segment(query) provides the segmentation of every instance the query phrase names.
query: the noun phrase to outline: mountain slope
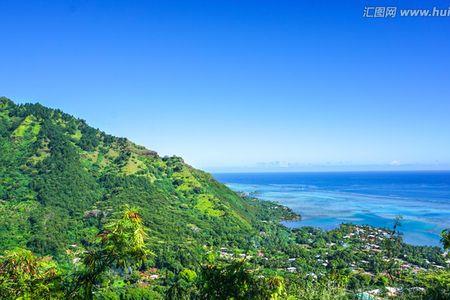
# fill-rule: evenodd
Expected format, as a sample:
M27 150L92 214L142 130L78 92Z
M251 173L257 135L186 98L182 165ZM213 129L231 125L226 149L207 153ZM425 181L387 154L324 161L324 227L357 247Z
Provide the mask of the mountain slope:
M158 259L167 262L169 253L180 252L167 250L182 248L197 251L205 245L239 244L241 248L258 243L258 235L263 206L260 202L244 199L216 181L208 174L190 167L180 157L161 157L156 153L135 144L124 138L113 137L87 125L85 121L73 117L58 110L50 109L38 104L17 105L5 98L0 98L0 214L9 217L0 219L0 251L15 246L25 247L39 254L48 254L61 258L71 243L86 243L97 231L105 217L125 204L138 207L146 224L150 229L155 251L159 251ZM179 256L175 261L183 261Z

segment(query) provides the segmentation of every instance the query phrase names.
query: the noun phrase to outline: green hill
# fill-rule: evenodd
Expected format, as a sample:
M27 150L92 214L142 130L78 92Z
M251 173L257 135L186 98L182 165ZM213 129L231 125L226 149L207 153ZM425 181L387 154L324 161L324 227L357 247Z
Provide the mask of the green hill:
M398 230L399 218L392 230L346 224L329 231L306 227L291 230L281 225L279 220L298 217L287 208L271 202L257 200L237 194L215 180L211 175L193 168L178 157L161 157L155 152L133 143L125 138L111 136L61 111L34 104L17 105L5 97L0 100L0 299L304 299L368 299L374 296L399 297L403 299L448 299L450 284L448 256L438 247L411 246L404 243ZM448 247L448 230L442 234L444 246Z
M59 110L50 109L38 104L17 105L5 98L0 98L0 212L5 218L0 219L0 251L18 246L27 248L40 255L50 255L61 259L69 245L86 242L95 234L102 220L124 204L138 207L155 245L156 251L166 251L172 247L185 247L191 251L196 251L205 245L238 245L242 248L258 243L257 238L264 204L243 198L213 179L211 175L193 168L178 157L161 157L155 152L133 143L125 138L114 137L91 127L83 120L77 119ZM160 252L159 259L167 259Z

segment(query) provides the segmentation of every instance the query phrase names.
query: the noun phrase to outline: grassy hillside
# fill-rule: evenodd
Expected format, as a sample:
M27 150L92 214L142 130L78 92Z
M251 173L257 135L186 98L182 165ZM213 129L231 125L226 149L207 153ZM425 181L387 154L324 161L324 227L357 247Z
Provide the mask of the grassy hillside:
M84 122L58 110L50 109L38 104L17 105L5 98L0 98L0 214L10 216L0 220L0 251L16 246L25 247L40 255L51 255L61 259L69 245L86 242L96 233L103 219L125 203L139 208L146 226L150 229L150 235L157 251L174 247L186 247L192 251L204 245L238 245L242 247L253 244L258 231L258 216L261 208L257 202L246 200L216 181L208 174L190 167L180 157L161 157L155 152L133 143L127 139L114 137L89 126Z
M279 224L281 219L298 217L288 209L277 204L239 195L216 181L208 174L190 167L180 157L163 157L124 138L117 138L88 126L86 122L59 111L36 104L17 105L5 98L0 98L0 241L0 299L283 299L448 299L450 294L450 260L440 247L420 247L404 244L398 230L399 222L391 230L345 224L329 232L307 227L291 230ZM450 236L447 231L443 236L444 246L448 248Z

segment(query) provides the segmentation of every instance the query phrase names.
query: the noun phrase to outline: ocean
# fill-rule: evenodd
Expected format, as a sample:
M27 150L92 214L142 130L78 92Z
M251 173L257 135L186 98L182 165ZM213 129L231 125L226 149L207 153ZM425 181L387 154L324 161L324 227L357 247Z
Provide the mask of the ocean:
M350 223L388 228L392 227L394 218L398 216L403 216L401 231L405 242L415 245L425 245L436 246L440 245L440 234L443 229L450 228L450 171L422 172L354 172L288 173L226 173L214 174L215 178L235 191L250 193L257 198L275 201L292 209L303 217L301 221L287 221L282 223L289 227L310 226L319 227L326 230L332 229L343 223Z

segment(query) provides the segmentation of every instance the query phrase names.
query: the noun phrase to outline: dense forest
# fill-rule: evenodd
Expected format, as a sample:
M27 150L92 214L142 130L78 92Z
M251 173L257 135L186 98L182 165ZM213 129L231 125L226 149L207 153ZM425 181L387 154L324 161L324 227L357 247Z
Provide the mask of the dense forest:
M18 105L6 98L0 98L0 253L0 299L381 299L385 298L422 299L450 299L450 261L445 250L450 246L449 231L442 232L443 247L421 247L404 244L399 231L401 219L394 220L391 228L376 228L343 224L335 230L327 231L306 227L291 230L279 224L281 220L300 217L287 208L274 203L235 193L209 175L188 165L179 157L161 157L155 152L135 144L127 139L111 136L66 113L37 104Z

